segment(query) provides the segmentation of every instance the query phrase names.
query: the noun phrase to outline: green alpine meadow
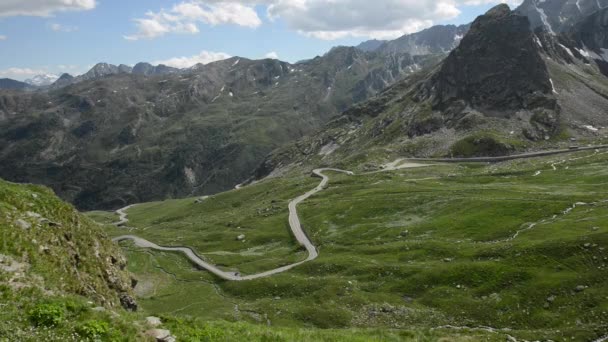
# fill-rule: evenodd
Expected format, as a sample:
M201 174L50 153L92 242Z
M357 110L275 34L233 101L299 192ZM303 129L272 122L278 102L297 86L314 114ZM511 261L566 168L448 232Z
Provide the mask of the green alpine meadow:
M15 53L0 55L0 341L224 342L257 341L349 342L608 341L608 0L439 1L245 1L171 0L161 4L136 0L126 4L111 0L53 1L25 0L0 4L0 48Z

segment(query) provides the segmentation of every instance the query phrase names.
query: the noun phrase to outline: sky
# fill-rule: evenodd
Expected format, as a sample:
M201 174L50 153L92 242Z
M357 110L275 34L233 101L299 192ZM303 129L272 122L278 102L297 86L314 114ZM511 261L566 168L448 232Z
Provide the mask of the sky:
M75 75L83 73L99 62L133 65L139 62L161 63L181 68L234 56L238 56L254 59L275 58L291 62L322 55L336 45L356 45L368 39L392 39L438 24L466 24L498 3L505 2L514 8L521 0L127 0L0 0L0 78L26 79L38 74L60 74L65 72Z

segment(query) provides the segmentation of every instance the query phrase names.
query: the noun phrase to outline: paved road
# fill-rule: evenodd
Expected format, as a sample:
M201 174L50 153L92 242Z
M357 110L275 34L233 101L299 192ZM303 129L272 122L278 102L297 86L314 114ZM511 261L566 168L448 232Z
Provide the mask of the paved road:
M200 258L191 248L185 247L166 247L160 246L142 238L132 235L121 236L112 240L116 242L130 240L134 242L136 246L140 247L153 249L161 251L180 252L184 253L191 261L200 267L207 270L221 278L226 280L239 281L249 280L266 277L289 270L302 264L317 258L319 254L316 248L302 229L300 220L297 211L297 205L304 201L313 195L323 190L329 181L329 177L322 172L328 171L339 172L353 175L353 172L330 168L314 169L313 174L323 179L318 186L293 200L289 204L289 222L292 232L300 244L306 248L308 256L305 260L257 274L243 276L236 272L226 272ZM120 220L116 223L122 225L129 221L126 212L131 206L116 211L120 216Z
M130 205L116 211L116 214L120 215L119 216L119 221L118 221L112 224L114 225L119 226L122 226L129 222L126 211L134 206L134 204L132 205Z
M149 248L162 251L171 251L182 252L195 264L226 280L241 281L266 277L289 270L302 264L317 258L319 253L302 228L297 211L297 205L313 195L323 190L329 181L329 177L323 173L329 171L344 173L352 176L354 172L331 168L320 168L313 171L314 175L323 178L318 186L293 200L289 204L289 222L292 232L300 244L306 248L308 256L305 260L261 273L243 276L236 272L226 272L200 258L190 247L167 247L159 246L142 238L132 235L118 236L114 241L132 240L138 247ZM588 150L608 148L608 145L595 146L580 148L576 150L556 150L523 154L501 157L469 158L437 159L427 159L417 158L399 159L383 166L383 169L372 173L427 166L423 164L413 163L411 161L457 162L492 162L537 157ZM132 205L116 211L120 219L115 225L125 225L128 221L126 210L132 207Z
M581 147L574 149L570 149L550 150L538 152L533 152L503 156L495 157L484 157L462 158L407 158L407 160L413 161L436 162L498 162L518 159L522 159L553 155L578 152L579 151L583 151L601 149L607 149L608 145L596 145L594 146Z

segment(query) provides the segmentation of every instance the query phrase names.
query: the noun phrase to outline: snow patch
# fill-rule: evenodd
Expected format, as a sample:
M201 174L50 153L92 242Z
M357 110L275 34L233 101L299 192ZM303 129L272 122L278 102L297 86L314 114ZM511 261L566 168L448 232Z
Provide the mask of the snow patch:
M239 64L240 60L239 58L238 60L236 60L232 66L234 67L235 66L238 64Z
M591 125L584 125L583 127L590 131L594 132L598 132L599 130L599 129Z
M588 58L590 57L589 51L588 53L586 50L580 49L576 49L580 54Z
M556 90L553 82L551 78L550 81L552 88L553 93L558 94L558 92Z
M574 58L574 54L573 53L569 48L565 46L560 43L559 44L560 48L561 47L568 52L570 56Z
M555 35L555 32L554 32L552 27L548 20L548 18L544 10L536 6L536 9L539 14L544 26L545 26L552 35Z

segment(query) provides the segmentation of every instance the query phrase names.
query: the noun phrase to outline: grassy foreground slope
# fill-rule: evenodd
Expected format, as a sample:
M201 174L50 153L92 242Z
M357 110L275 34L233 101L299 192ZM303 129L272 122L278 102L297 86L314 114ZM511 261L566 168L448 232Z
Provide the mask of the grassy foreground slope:
M47 188L31 185L19 185L0 181L0 342L33 341L156 341L145 333L152 328L143 318L149 314L145 311L129 312L120 308L121 297L131 294L131 281L128 273L124 271L125 261L119 248L112 243L96 223L80 214L71 206L61 201ZM488 337L488 332L464 331L454 335L448 331L412 330L325 330L294 328L274 328L247 323L213 322L207 320L177 318L164 314L160 328L169 330L178 341L390 341L409 340L432 341L447 336L459 341L469 341Z
M492 327L499 330L494 336L512 335L526 339L589 340L605 335L608 330L608 285L606 281L608 257L608 154L594 151L488 165L434 165L424 168L354 176L333 174L328 189L310 198L299 207L303 225L321 252L318 259L283 274L247 282L225 282L194 268L182 255L144 250L125 244L130 269L140 281L135 290L143 307L154 313L255 322L277 326L328 328L427 329L444 326ZM192 199L138 205L129 211L129 232L161 245L183 245L192 247L211 262L245 274L267 270L304 257L289 233L286 217L288 200L315 186L319 179L296 176L292 178L271 179L243 189L213 196L198 204ZM124 230L111 229L113 235L125 234ZM245 234L244 242L236 237Z

